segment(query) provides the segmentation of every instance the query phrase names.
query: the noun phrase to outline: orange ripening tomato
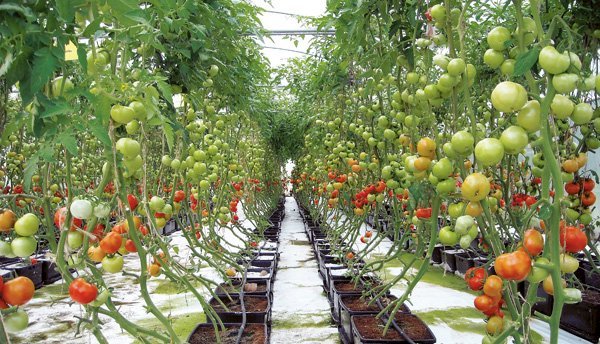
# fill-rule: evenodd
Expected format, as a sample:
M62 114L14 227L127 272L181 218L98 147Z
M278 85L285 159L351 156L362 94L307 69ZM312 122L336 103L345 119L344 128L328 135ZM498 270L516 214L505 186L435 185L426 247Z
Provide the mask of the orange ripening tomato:
M122 243L122 236L119 234L115 232L109 232L100 242L100 247L105 253L109 254L113 254L117 252L120 248Z
M492 297L499 297L501 294L502 290L503 282L501 278L495 275L492 275L487 278L484 284L483 289L484 293L489 296Z
M484 294L477 296L474 300L474 304L475 308L482 312L485 312L491 309L495 306L495 304L493 300L490 296Z
M511 253L505 253L496 258L494 267L497 274L501 277L508 280L519 281L524 280L529 274L531 270L531 257L523 250L517 250Z
M525 249L530 255L535 257L541 253L544 247L544 240L542 234L538 231L532 228L526 231L524 235L523 245Z

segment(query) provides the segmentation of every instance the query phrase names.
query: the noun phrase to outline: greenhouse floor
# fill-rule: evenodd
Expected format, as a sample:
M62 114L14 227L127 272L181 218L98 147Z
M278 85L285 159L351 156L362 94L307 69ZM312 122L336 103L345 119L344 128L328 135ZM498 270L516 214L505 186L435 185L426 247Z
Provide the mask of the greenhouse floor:
M287 197L286 216L282 224L279 268L274 285L271 343L339 343L337 327L331 325L329 304L321 286L316 260L307 239L295 199ZM474 293L468 292L463 279L454 275L445 275L440 267L431 267L413 294L409 307L430 326L437 338L437 343L480 343L485 329L484 318L473 306ZM95 338L86 331L84 335L75 335L77 323L76 316L82 315L83 309L70 301L66 286L60 282L40 289L27 307L30 318L30 327L25 331L11 337L14 344L23 343L73 344L96 343ZM184 340L198 322L204 322L205 318L198 301L189 293L181 292L180 288L163 277L151 279L149 283L153 301L173 321L173 325L180 338ZM160 328L159 323L147 314L133 277L116 274L105 276L107 284L114 286L113 298L124 316L131 321L152 328ZM110 343L134 343L135 339L121 331L115 322L105 319L103 331ZM550 328L541 321L533 320L532 327L535 332L531 334L532 342L548 342ZM178 232L171 236L173 245L179 246L178 258L183 262L189 264L185 239ZM402 258L395 263L387 265L382 274L382 278L391 278L401 270ZM561 330L559 343L590 343ZM135 257L131 255L125 258L125 270L132 273L139 272L139 265ZM210 278L219 278L213 269L206 267L201 269L201 274ZM391 292L397 296L401 295L403 285L397 285ZM381 245L379 252L385 252L387 245ZM208 291L203 290L203 295L209 296Z

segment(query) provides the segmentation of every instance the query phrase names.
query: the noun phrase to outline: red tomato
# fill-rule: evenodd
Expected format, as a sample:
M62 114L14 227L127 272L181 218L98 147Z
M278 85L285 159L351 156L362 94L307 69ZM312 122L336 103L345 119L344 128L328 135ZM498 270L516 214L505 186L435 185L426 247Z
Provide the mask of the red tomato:
M185 192L181 190L177 190L174 195L174 199L172 199L176 202L180 202L184 200L185 198Z
M582 250L586 247L587 243L587 237L585 233L580 229L576 227L572 226L568 226L560 229L560 242L567 252L576 253Z
M69 286L69 294L72 299L76 302L82 304L88 304L96 299L98 294L98 290L96 286L86 281L82 278L75 278Z
M542 234L538 231L534 229L528 229L524 234L523 246L526 250L531 256L535 256L539 255L542 251L544 247L544 240Z
M465 280L471 290L481 290L483 287L485 279L487 274L484 268L478 267L478 268L475 267L468 269L465 275Z
M580 181L582 185L584 191L593 191L593 190L595 186L595 182L590 178L586 178L581 181Z
M520 281L525 279L531 270L531 257L523 250L518 250L511 253L505 253L496 258L494 267L497 274L501 277L508 280Z
M432 214L432 208L418 208L416 212L416 216L419 218L430 218Z
M578 194L581 188L579 184L579 183L572 181L568 183L566 183L564 188L566 192L570 195L573 195Z
M129 205L131 211L134 211L137 207L139 203L138 199L132 194L128 194L127 197Z
M108 254L113 254L117 252L121 246L122 242L122 238L120 234L113 232L109 232L100 242L100 246L103 251Z
M33 282L27 277L20 276L5 283L2 290L2 299L8 304L12 306L17 306L25 304L32 299L35 289Z
M125 249L129 252L134 253L132 252L137 252L137 248L135 245L134 241L128 238L125 244Z
M586 191L582 194L581 199L581 204L586 207L592 206L595 202L596 201L596 197L594 193L591 191Z

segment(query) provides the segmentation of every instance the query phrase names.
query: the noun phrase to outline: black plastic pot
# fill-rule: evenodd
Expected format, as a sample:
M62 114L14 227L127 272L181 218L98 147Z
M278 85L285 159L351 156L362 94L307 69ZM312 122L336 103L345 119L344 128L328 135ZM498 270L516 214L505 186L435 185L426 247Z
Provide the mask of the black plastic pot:
M170 235L178 230L177 222L173 219L170 219L165 225L165 226L163 229L164 235Z
M452 249L450 250L444 250L442 253L442 257L443 267L446 271L451 272L457 271L456 270L456 254L460 253L465 251L461 250Z
M215 293L218 297L222 299L226 299L227 295L232 296L232 295L239 296L239 290L242 284L241 281L234 281L231 286L226 283L222 283L215 289ZM271 294L272 296L271 284L266 281L256 281L254 282L247 282L247 284L255 283L258 287L256 291L250 291L247 289L243 290L245 295L254 296L267 296L272 299Z
M39 261L34 264L29 264L22 262L6 265L3 268L7 270L13 270L15 275L16 276L29 278L34 284L36 289L41 288L44 284L42 276L42 272L43 264Z
M600 289L600 274L593 271L592 265L589 261L585 260L580 263L580 267L583 271L583 279L582 283L584 283L595 288ZM600 268L600 262L596 262L596 266Z
M582 291L582 302L575 304L564 304L560 322L561 328L578 336L594 343L597 343L600 337L600 291L590 289Z
M0 270L0 278L1 276L4 282L14 278L14 271L12 270L6 270L2 268Z
M474 259L474 266L477 267L484 267L485 269L485 265L490 261L487 258L483 257L479 257L476 259ZM489 275L494 275L495 273L494 267L490 265L487 269L488 276Z
M378 314L381 310L377 302L373 303L370 307L360 310L350 307L350 303L358 300L360 302L361 295L344 295L340 297L340 309L339 316L340 326L344 329L345 333L351 335L352 333L352 327L351 317L357 315L365 315ZM411 313L409 309L404 303L399 310L401 312ZM390 301L396 299L396 297L392 295L387 295L386 298ZM369 302L370 298L364 299L365 303ZM380 301L386 304L389 302Z
M358 296L362 295L365 290L365 282L362 280L357 282L352 282L352 278L344 276L335 278L332 277L330 287L330 293L329 293L333 305L332 316L335 322L339 324L340 312L340 299L342 296L351 295ZM346 288L340 288L344 285L346 285L349 283L356 288L349 290ZM385 293L389 296L389 291Z
M270 343L269 332L267 329L267 325L261 324L246 324L246 328L245 328L241 343L246 344L266 344ZM202 323L197 325L188 338L186 343L193 344L217 343L213 324L207 323ZM225 323L224 326L227 332L221 340L221 344L231 344L235 343L239 329L242 325L239 323ZM252 337L248 338L247 335L249 335L255 331L260 333L256 339Z
M439 244L434 247L434 248L430 262L434 264L441 264L442 262L442 252L445 248L446 247L440 244Z
M219 317L223 323L241 323L243 320L243 313L240 311L232 310L233 307L237 307L240 303L239 295L230 295L231 299L224 297L218 297L231 311L226 311L213 296L209 302L209 304L214 308L215 312ZM266 296L249 296L244 296L244 301L246 304L251 301L266 301L266 309L259 311L246 311L246 323L266 323L270 321L271 306L269 298Z
M62 277L60 273L57 268L55 263L48 259L39 259L42 263L42 276L44 285L52 284L53 283L61 279Z
M423 338L413 338L406 330L403 335L396 331L394 327L390 326L384 338L383 335L383 330L385 322L383 319L378 319L373 315L367 315L353 316L352 319L353 330L352 335L354 344L388 343L391 344L408 343L407 337L416 343L435 343L436 339L429 327L419 318L412 314L402 314L400 317L404 322L395 321L402 330L402 325L406 325L407 318L415 325L420 327L419 331L421 332ZM369 338L360 333L359 329L363 321L368 321L370 329L379 329L381 334L378 338ZM409 331L416 331L418 330L412 329Z
M465 274L468 269L472 267L474 267L474 260L473 258L469 256L469 254L465 252L460 252L462 253L457 253L455 256L456 266L456 270L462 274Z

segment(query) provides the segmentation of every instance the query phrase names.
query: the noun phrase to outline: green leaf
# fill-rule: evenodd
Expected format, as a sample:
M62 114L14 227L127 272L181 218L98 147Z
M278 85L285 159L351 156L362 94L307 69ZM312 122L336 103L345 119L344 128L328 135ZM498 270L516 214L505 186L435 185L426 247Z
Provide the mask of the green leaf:
M8 4L0 4L0 11L14 12L18 12L22 14L28 19L35 19L35 17L32 12L30 8L26 7L20 6L16 4L6 3Z
M50 162L55 162L54 152L54 148L53 147L48 145L43 145L40 149L37 154L39 157L43 159L43 161Z
M70 153L74 156L78 156L78 151L77 140L70 134L65 132L59 135L56 140L64 146L67 150Z
M21 90L24 104L28 104L36 93L41 90L45 83L49 81L54 71L57 67L59 62L57 58L47 46L35 52L35 56L30 78L24 80Z
M59 101L47 101L44 105L44 110L37 116L40 118L45 118L57 115L62 115L70 113L72 110L71 106L66 101L62 101L58 100Z
M33 175L35 174L38 168L39 159L38 154L34 155L29 159L27 161L25 168L23 172L24 184L24 188L25 192L29 192L31 185Z
M69 23L73 22L75 14L75 9L74 4L72 4L70 0L56 0L56 7L58 14L62 17L65 22Z
M107 0L107 4L111 7L111 11L114 16L125 26L135 25L137 21L128 18L125 14L139 9L138 0Z
M96 136L102 144L106 147L111 147L112 144L109 136L107 127L104 126L99 118L97 118L88 123L88 127L94 136Z
M82 34L83 37L89 37L93 35L100 27L100 25L102 22L102 17L98 17L88 25L85 29Z
M169 104L173 105L173 97L170 85L163 81L157 81L157 87Z
M77 50L78 60L80 63L84 72L87 72L88 65L87 64L87 54L85 46L86 45L80 44L77 45Z
M174 138L174 132L172 126L166 120L163 124L163 131L165 135L170 152L171 151L173 150Z
M540 51L539 47L536 47L518 56L516 61L514 70L513 75L517 77L523 75L533 67L537 61Z

